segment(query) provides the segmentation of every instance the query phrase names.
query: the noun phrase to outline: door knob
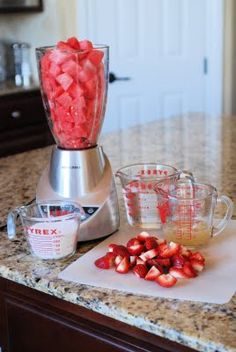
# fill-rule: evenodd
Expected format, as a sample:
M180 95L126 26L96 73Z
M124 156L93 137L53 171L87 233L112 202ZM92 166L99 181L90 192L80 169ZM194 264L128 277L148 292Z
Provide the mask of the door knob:
M126 81L130 80L130 77L118 77L112 72L110 72L109 75L109 83L113 83L113 82L118 80L119 81Z

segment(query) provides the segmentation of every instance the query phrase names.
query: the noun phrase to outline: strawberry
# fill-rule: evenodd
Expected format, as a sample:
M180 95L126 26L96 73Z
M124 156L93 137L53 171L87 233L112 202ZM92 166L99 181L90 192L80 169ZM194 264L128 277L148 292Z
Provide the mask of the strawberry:
M125 246L121 245L116 245L118 246L113 247L113 253L117 255L121 255L123 257L129 257L130 255L128 250Z
M136 265L137 257L138 256L130 256L129 260L130 258L130 266L132 267Z
M193 252L195 253L191 253L190 258L191 259L196 259L196 260L205 262L205 259L200 252Z
M163 258L169 258L178 253L179 251L180 245L174 242L170 242L167 244L163 243L159 245L159 255Z
M118 245L114 244L109 244L108 247L109 252L113 252L114 248Z
M157 241L155 237L150 237L146 238L145 242L145 246L147 250L153 249L157 247L158 245Z
M204 269L205 264L204 261L193 258L193 260L190 256L190 263L195 271L200 272Z
M155 261L155 263L161 265L163 267L167 267L167 268L171 266L171 262L169 258L156 258L151 260ZM154 263L153 265L155 265Z
M137 277L142 278L144 278L146 275L148 271L147 267L145 265L141 264L137 264L133 269L133 271Z
M182 268L178 267L171 267L169 270L169 274L170 274L177 279L180 278L185 278L185 279L189 277L187 275Z
M141 254L140 257L142 260L146 262L149 259L151 259L157 256L159 252L159 249L157 248L153 248L155 249L152 249Z
M128 273L130 266L128 257L124 257L120 263L118 265L115 270L116 270L116 272L123 274L124 274Z
M156 238L156 240L158 244L159 245L165 243L167 243L165 239L161 238Z
M186 260L182 255L178 254L175 255L171 257L171 262L174 267L182 268Z
M131 255L136 255L136 256L140 255L143 251L144 247L144 245L140 244L136 245L135 245L128 247L128 250Z
M128 248L132 246L141 244L141 242L136 238L131 238L127 243L126 245L127 247Z
M186 246L180 245L180 254L183 256L188 258L189 257L192 255L192 252L185 247Z
M145 277L145 280L152 281L154 281L158 276L162 274L162 273L157 267L153 266L152 266L148 272Z
M122 260L124 258L120 255L117 255L115 258L114 262L115 266L118 266Z
M177 279L171 275L169 274L161 274L161 275L157 277L155 281L161 286L163 287L167 287L168 288L173 286L177 283Z
M187 263L186 261L183 267L183 271L187 276L189 278L193 278L197 276L196 272L192 266L190 262L187 261Z
M110 257L109 255L104 255L106 256L101 257L96 260L94 264L99 268L102 269L110 269L114 264L114 256Z
M146 265L149 267L147 268L152 268L150 267L154 266L162 273L164 273L163 266L161 265L157 262L157 258L153 258L155 259L151 259L147 260Z
M141 264L145 265L145 261L144 261L139 257L137 257L136 262L136 264Z
M144 231L143 231L137 235L137 239L144 243L146 240L146 238L151 237L151 236L148 232Z

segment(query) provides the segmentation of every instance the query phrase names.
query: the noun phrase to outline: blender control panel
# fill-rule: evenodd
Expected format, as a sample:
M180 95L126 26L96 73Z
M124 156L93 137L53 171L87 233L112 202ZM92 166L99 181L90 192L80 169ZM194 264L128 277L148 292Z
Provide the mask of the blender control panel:
M85 219L83 221L87 220L90 217L99 209L99 207L91 206L83 206L83 209L85 213Z

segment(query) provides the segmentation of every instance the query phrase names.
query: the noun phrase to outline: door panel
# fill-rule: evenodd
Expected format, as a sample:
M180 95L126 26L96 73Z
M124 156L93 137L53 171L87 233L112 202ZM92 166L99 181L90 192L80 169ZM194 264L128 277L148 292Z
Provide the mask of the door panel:
M189 112L205 112L205 78L203 70L203 59L205 55L206 17L206 0L195 1L191 0L80 0L78 10L78 24L79 35L82 39L86 37L97 43L107 43L110 47L110 71L114 72L118 77L131 77L129 81L115 81L109 85L108 100L106 115L103 132L125 128L136 124L140 124L162 118Z

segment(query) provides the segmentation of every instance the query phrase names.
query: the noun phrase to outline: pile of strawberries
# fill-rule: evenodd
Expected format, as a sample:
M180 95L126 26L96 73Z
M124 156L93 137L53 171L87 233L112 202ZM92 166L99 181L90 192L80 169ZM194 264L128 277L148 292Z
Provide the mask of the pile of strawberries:
M182 245L174 242L168 242L165 240L151 235L144 231L128 241L126 246L122 245L112 244L108 245L108 251L105 256L97 259L94 264L101 269L109 269L113 267L117 273L125 274L131 271L139 278L142 278L149 281L154 281L164 287L170 287L175 285L179 279L184 279L195 278L203 269L205 265L205 259L200 252L193 252Z

